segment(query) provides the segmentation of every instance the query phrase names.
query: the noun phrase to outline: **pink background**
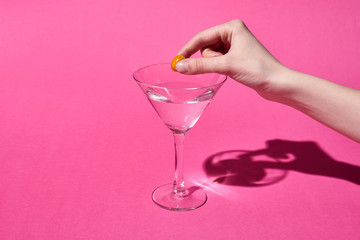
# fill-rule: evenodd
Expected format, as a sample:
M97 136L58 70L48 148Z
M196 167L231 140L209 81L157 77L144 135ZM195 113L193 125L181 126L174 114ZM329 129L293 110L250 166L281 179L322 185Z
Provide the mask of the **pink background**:
M180 213L164 210L154 205L150 197L154 187L171 181L173 176L173 146L171 133L162 123L132 78L132 72L138 68L153 63L170 61L182 45L200 30L240 17L264 45L285 65L360 90L360 2L356 0L289 1L247 0L199 1L140 1L90 0L86 1L2 0L0 4L0 239L233 239L360 239L360 172L360 149L359 145L290 108L263 100L253 91L231 80L225 84L197 124L187 135L185 150L185 174L188 179L204 184L209 197L208 202L198 210ZM208 158L221 152L264 149L268 140L283 139L270 151L291 153L286 156L299 163L277 163L264 169L255 164L221 158L229 164L227 171L240 177L221 183L213 183L216 173L210 173L203 166ZM289 148L288 141L315 141L322 151L310 144L299 143ZM258 155L250 161L275 162L270 156Z

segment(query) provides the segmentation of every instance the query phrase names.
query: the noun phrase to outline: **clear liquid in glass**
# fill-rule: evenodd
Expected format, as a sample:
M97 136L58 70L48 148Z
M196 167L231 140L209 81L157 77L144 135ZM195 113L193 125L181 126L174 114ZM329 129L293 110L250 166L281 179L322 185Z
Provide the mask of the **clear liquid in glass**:
M205 88L195 91L183 91L181 93L175 89L184 88L199 88L201 85L183 82L166 82L156 85L162 88L149 87L146 91L147 97L160 117L169 129L178 133L185 132L195 125L203 112L210 102L214 94L214 90Z

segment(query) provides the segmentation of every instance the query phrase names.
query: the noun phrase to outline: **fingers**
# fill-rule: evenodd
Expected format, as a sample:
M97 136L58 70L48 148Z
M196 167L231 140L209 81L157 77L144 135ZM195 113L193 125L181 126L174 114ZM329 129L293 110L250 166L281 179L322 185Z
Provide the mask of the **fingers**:
M178 55L181 55L187 58L189 57L199 50L211 45L215 44L222 40L224 32L225 32L224 29L223 25L218 25L205 30L197 34L187 43L186 43L178 53Z
M178 53L178 55L183 55L186 59L177 63L176 70L181 73L188 74L196 74L216 72L216 73L225 74L229 72L230 65L224 63L229 61L226 56L229 50L230 50L234 29L241 27L242 21L240 20L233 20L233 21L209 28L197 34L187 43L186 43ZM191 58L189 57L199 50L201 50L203 58Z
M203 57L207 58L210 57L216 57L224 55L222 53L209 48L205 48L204 50L203 48L201 52L202 56Z
M178 62L176 65L176 70L181 73L186 74L191 74L214 73L214 72L218 73L223 74L226 72L227 67L225 63L225 60L223 56L218 56L220 57L216 57L194 58L188 58Z

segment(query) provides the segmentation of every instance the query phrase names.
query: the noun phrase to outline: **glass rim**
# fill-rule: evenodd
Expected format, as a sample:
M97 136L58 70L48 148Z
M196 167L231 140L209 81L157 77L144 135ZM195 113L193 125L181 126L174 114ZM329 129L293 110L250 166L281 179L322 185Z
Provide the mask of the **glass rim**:
M196 87L182 88L164 87L158 86L151 84L145 83L137 79L136 80L135 74L140 71L151 67L163 65L169 65L170 68L171 64L172 63L158 63L156 64L152 64L142 67L138 69L133 72L133 79L137 82L143 85L145 85L151 87L164 89L168 89L177 90L175 89L182 90L195 90L207 88L212 88L222 84L227 80L228 76L226 75L221 74L217 73L203 73L206 74L216 74L221 76L225 78L218 83L207 86L201 87ZM198 75L202 75L200 74L195 74ZM190 76L192 75L187 75ZM179 74L181 74L180 72Z

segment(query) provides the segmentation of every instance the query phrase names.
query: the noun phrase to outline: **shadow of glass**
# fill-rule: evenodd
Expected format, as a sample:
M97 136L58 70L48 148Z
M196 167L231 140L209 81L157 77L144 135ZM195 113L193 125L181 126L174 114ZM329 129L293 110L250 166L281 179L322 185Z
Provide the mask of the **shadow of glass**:
M299 142L275 139L277 140L270 140L266 142L266 148L257 150L235 150L220 152L213 155L206 159L203 166L208 177L213 178L213 182L226 185L241 186L262 186L276 183L284 179L289 171L296 171L304 173L341 179L360 185L360 167L343 162L338 161L332 158L319 147L317 143L310 141Z

